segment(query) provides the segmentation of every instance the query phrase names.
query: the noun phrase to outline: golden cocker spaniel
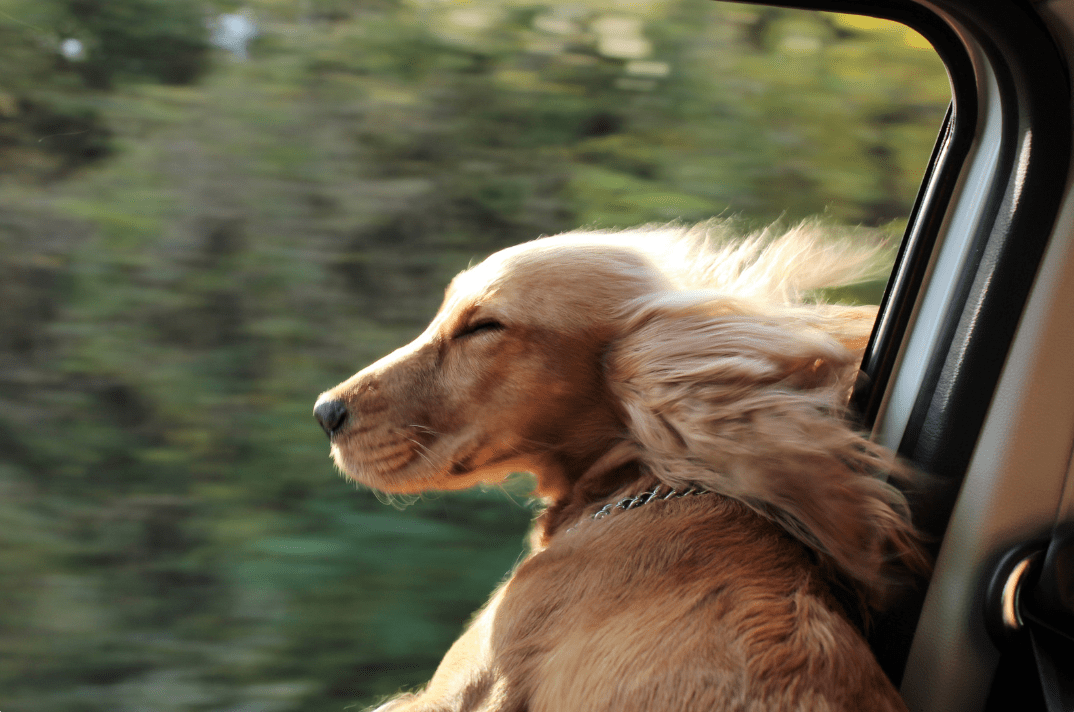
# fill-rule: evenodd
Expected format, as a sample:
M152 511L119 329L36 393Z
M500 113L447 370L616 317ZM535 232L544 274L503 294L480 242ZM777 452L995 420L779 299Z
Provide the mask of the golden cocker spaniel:
M808 303L804 292L855 281L874 269L876 250L821 238L813 225L731 241L720 222L692 227L652 227L617 233L581 232L545 238L501 251L453 279L438 314L420 337L321 395L314 412L331 439L332 458L346 475L367 486L392 493L460 489L522 471L533 473L547 506L536 521L529 553L446 655L427 687L384 703L382 711L609 712L707 710L905 710L852 619L883 604L903 580L928 568L901 494L882 478L900 474L903 466L847 423L844 406L877 309Z

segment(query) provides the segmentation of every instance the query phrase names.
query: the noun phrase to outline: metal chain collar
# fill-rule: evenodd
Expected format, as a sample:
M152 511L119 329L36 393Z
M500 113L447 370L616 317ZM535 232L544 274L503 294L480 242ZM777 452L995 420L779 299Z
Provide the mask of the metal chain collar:
M656 500L660 501L706 493L708 491L698 487L692 486L681 492L668 486L669 491L665 494L661 494L666 485L658 484L650 490L634 496L628 496L614 503L609 503L590 516L589 520L601 520L617 510L626 510L633 509ZM578 524L567 529L568 532L574 530Z
M616 510L629 510L648 503L657 499L665 500L699 494L705 492L700 488L692 486L681 492L669 487L669 491L666 495L660 496L661 491L665 485L657 484L653 489L632 497L626 497L615 503L610 503L606 505L591 516L592 521L604 518Z

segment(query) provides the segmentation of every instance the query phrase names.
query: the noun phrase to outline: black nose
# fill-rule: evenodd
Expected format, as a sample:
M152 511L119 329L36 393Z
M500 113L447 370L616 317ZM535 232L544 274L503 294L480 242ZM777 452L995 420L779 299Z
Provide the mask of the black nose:
M327 435L330 437L340 428L346 419L348 414L345 404L340 400L327 400L316 405L314 411L314 415Z

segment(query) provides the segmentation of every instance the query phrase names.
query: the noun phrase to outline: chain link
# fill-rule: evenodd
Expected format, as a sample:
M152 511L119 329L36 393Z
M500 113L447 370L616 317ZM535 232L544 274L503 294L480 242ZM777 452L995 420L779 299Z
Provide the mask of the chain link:
M704 493L704 489L692 486L680 492L668 486L669 491L661 496L661 492L665 485L658 484L651 489L635 496L625 497L617 502L607 504L591 516L589 520L599 520L608 516L617 510L629 510L649 503L657 499L666 500ZM574 530L578 525L568 528L568 532Z

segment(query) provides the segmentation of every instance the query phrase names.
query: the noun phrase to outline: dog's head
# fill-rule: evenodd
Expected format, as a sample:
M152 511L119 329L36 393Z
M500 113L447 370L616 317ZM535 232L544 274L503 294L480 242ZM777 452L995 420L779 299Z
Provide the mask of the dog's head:
M661 274L639 251L563 237L543 239L500 252L454 278L434 320L417 339L320 396L314 412L331 438L333 459L345 474L370 487L392 492L464 488L481 481L495 481L516 470L539 473L542 494L560 494L569 473L592 463L624 429L619 410L608 395L602 372L602 355L615 334L618 315L623 304L668 287Z

